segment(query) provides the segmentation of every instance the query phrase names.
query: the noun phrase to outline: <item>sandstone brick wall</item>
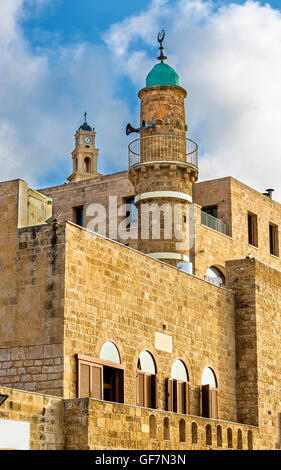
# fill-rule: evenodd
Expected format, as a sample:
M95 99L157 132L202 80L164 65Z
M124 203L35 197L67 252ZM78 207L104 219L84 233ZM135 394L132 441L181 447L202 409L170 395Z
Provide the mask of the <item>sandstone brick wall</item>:
M134 196L135 192L133 187L127 176L127 172L120 172L115 174L97 177L89 180L76 182L54 187L42 189L41 192L51 197L53 201L53 213L57 213L61 214L61 222L68 220L75 222L73 208L83 206L84 210L84 220L83 226L86 227L95 214L87 215L87 210L91 204L95 203L103 205L106 209L107 217L106 233L102 234L109 237L109 196L117 197L117 209L125 202L125 198ZM135 240L123 240L123 243L127 243L134 248L138 247ZM117 218L118 224L125 218L122 215ZM119 238L117 233L116 239L122 242ZM97 231L97 227L93 230Z
M257 425L259 421L258 398L259 392L257 370L257 333L256 310L255 275L255 264L252 260L234 261L226 262L226 278L227 286L232 289L236 294L236 349L237 383L236 387L237 397L237 416L239 422Z
M280 340L281 322L280 316L281 298L281 273L264 264L254 260L238 260L227 263L228 284L236 291L237 303L237 339L236 343L237 353L237 379L238 415L243 422L249 421L250 414L255 410L256 421L260 428L260 436L259 449L280 449L281 439L280 419L281 413L280 388L281 366Z
M0 419L18 421L30 422L30 450L56 450L63 449L64 445L63 423L64 409L62 399L41 394L14 390L0 386L0 393L9 395L9 397L0 408Z
M234 301L233 294L125 247L97 236L68 223L66 227L66 284L65 313L65 397L75 397L77 376L75 353L98 357L104 341L113 341L119 349L125 371L125 403L136 404L136 370L138 357L142 350L147 349L152 353L156 361L159 380L159 409L165 409L165 399L164 384L165 378L170 377L172 364L177 359L182 359L187 366L192 387L192 399L191 412L195 415L200 415L199 398L202 372L206 366L211 366L217 375L219 390L219 418L236 421L235 360ZM156 331L173 337L173 351L170 353L155 349L155 335Z
M64 287L64 229L54 225L42 225L17 229L17 223L21 216L18 210L19 181L14 181L1 184L1 221L0 258L0 385L26 390L41 391L49 394L62 395L63 375L63 309Z
M193 187L193 200L195 204L195 244L190 256L194 266L194 274L204 278L206 271L210 266L214 265L224 270L226 260L243 258L251 251L255 257L277 269L281 269L280 258L269 254L269 221L281 227L281 205L231 177L220 179L195 183ZM128 172L122 172L81 182L43 189L42 192L53 198L53 212L60 212L63 220L73 220L73 207L84 205L86 209L92 202L98 202L108 208L108 195L116 195L118 207L124 202L124 198L135 194L135 190L128 178ZM218 217L226 222L228 237L201 224L201 215L200 206L209 206L218 204ZM248 211L258 215L258 232L259 244L258 248L248 244L248 234L247 217ZM137 240L128 240L124 242L133 248L138 248ZM153 240L152 251L158 251L157 240ZM84 227L89 221L90 217L85 217ZM155 180L158 190L159 181ZM171 181L170 190L175 182ZM123 219L119 216L118 223ZM279 232L279 245L281 237ZM153 190L152 185L148 190Z
M223 421L213 420L156 410L89 399L80 399L78 400L65 400L65 448L70 450L81 449L106 449L111 450L115 449L144 450L182 450L186 449L195 450L238 448L246 450L251 448L248 438L252 439L252 448L256 449L258 434L258 428ZM155 434L151 435L151 415L156 419ZM168 419L169 431L169 436L164 436L164 419ZM211 427L211 444L206 438L207 425ZM221 431L221 442L217 439L219 427ZM232 443L227 437L227 432L232 434ZM238 430L242 437L241 442L238 443ZM180 420L185 431L180 433ZM197 433L197 442L195 442L194 425Z
M194 201L201 206L218 205L218 217L227 222L228 237L201 224L200 208L195 205L195 249L193 261L195 265L195 274L201 277L205 275L207 268L213 265L224 269L226 260L241 259L251 253L258 259L279 270L281 266L280 258L270 254L269 245L269 222L279 225L279 247L280 245L281 210L280 204L238 181L232 178L222 178L222 179L198 183L194 184ZM254 247L248 243L248 211L258 215L258 247Z

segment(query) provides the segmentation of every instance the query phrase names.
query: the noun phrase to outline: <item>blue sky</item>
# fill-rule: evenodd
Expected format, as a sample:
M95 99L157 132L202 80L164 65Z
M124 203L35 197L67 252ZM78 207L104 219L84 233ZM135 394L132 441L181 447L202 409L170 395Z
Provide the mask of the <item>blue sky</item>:
M261 191L269 187L276 188L276 197L281 198L279 187L280 154L281 64L281 5L279 1L263 2L231 2L196 0L146 0L97 2L90 0L0 0L0 45L2 53L0 60L0 144L1 180L21 177L36 188L64 183L71 172L71 152L73 148L73 135L83 119L83 112L87 110L90 124L96 127L100 172L107 173L127 169L127 145L132 138L125 135L124 131L127 121L138 127L139 101L136 92L145 85L145 77L155 62L158 53L156 37L159 29L166 29L165 51L168 56L168 63L175 68L180 77L180 84L187 89L186 111L189 128L188 136L199 143L201 180L231 175Z

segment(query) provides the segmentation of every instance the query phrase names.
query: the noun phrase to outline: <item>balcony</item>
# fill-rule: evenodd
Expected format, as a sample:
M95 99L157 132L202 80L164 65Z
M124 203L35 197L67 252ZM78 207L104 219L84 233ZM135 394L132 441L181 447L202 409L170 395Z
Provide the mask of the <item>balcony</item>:
M169 135L154 135L152 136L142 137L131 142L128 147L128 165L129 169L135 165L153 162L181 162L185 164L190 164L197 168L198 168L198 145L192 140L181 136Z
M206 226L212 229L225 235L227 235L227 229L226 224L224 221L204 212L205 211L201 211L201 224Z
M102 401L95 399L85 398L81 399L70 399L64 400L65 450L127 449L148 450L198 450L216 449L225 450L235 449L254 450L259 448L259 428L252 426L238 423L164 411L123 404Z

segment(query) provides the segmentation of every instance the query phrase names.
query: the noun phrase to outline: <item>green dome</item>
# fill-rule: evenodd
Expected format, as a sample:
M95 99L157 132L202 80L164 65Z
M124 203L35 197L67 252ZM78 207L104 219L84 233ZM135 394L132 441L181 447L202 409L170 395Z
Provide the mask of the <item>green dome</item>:
M146 87L150 87L160 85L168 85L179 86L179 78L177 74L168 64L164 63L160 63L156 64L149 73L146 78Z

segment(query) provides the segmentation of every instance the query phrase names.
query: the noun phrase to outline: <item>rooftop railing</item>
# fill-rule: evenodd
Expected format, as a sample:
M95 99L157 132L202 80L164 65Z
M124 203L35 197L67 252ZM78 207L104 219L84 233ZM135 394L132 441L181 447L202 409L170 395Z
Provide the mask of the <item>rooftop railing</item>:
M198 145L192 140L181 136L169 135L152 135L150 136L142 137L131 142L128 147L128 164L129 168L140 163L147 163L156 161L181 162L191 164L197 168L198 166Z
M201 221L202 225L204 225L210 228L226 235L227 235L227 230L226 223L222 220L215 217L203 211L201 211Z

